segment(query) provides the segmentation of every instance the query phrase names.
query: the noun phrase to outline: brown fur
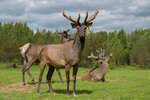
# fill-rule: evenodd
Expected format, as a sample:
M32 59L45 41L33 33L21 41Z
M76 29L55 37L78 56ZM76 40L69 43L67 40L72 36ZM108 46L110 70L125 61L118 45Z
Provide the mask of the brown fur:
M40 45L36 44L28 43L26 44L20 48L22 56L24 59L24 66L22 70L23 78L23 83L25 86L25 67L28 68L27 71L28 74L31 78L34 84L34 79L30 72L29 73L29 68L31 67L34 62L40 62L39 53L41 52L42 48L46 46L47 45ZM64 36L65 35L63 34L68 35L67 33L69 30L66 31L65 29L63 32L59 32L59 34L61 34L62 41L60 42L63 43L71 40L73 40L69 38ZM61 77L59 69L56 69L59 75L61 82L63 82L62 77ZM45 84L46 82L48 80L45 80Z
M105 79L105 76L107 72L108 68L109 63L108 65L109 60L112 56L112 54L109 54L109 55L105 57L105 58L102 62L102 64L100 68L95 68L90 70L83 73L81 80L86 81L103 81L104 83Z
M74 41L70 41L63 44L60 44L48 45L43 48L40 53L40 58L41 62L40 65L41 67L39 81L37 92L38 94L40 91L40 86L45 66L47 63L49 66L49 71L47 75L47 77L50 93L54 93L53 92L51 84L51 78L53 74L55 68L65 68L67 84L67 94L70 95L69 89L70 75L70 67L73 66L73 94L76 95L75 88L76 79L76 75L78 70L78 66L77 66L79 62L81 57L81 53L84 47L85 39L85 35L87 27L93 24L89 21L92 21L98 13L98 10L95 11L94 16L93 14L91 19L91 16L89 20L88 16L88 12L87 15L84 22L82 23L79 22L80 18L80 13L77 20L75 20L72 18L66 15L65 11L63 9L63 15L69 20L73 22L71 24L73 28L77 28L77 32L76 37Z
M91 76L90 75L91 71L95 70L93 69L91 69L83 73L82 78L81 76L81 80L91 81L89 80L91 80Z

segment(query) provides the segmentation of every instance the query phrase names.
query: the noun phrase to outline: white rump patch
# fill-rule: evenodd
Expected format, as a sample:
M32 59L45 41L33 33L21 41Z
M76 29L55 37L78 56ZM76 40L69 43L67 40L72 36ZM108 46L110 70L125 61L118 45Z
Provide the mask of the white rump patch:
M31 44L29 43L25 44L24 46L20 47L21 53L21 54L25 59L25 53L27 49L28 49Z

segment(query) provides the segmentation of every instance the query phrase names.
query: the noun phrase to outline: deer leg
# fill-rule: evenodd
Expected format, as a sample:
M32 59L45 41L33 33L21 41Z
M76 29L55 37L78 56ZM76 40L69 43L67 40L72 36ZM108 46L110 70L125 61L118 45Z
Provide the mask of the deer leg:
M35 84L34 78L29 71L28 69L27 72L31 79L33 84Z
M47 76L44 81L45 85L47 82Z
M40 86L42 79L42 77L45 67L46 64L44 63L40 63L40 73L38 86L37 93L38 95L40 92Z
M78 70L78 66L74 66L73 69L73 95L76 96L75 86L76 80L76 75Z
M49 65L49 69L47 74L47 78L49 87L50 93L56 93L54 92L53 92L51 84L51 78L55 69L53 66Z
M105 82L105 78L104 77L100 80L103 82Z
M67 95L70 96L69 88L70 76L70 69L68 65L67 67L65 67L66 76L67 86Z
M27 72L28 74L32 80L33 84L35 83L34 78L29 71L28 69ZM24 59L24 66L27 62L26 59L25 61Z
M57 71L60 78L61 83L63 83L62 77L61 76L60 71L57 67L56 70ZM44 83L47 83L47 78L45 78Z
M47 75L44 81L45 85L47 82ZM47 74L48 76L49 69L48 67L48 71Z
M57 67L56 70L57 71L60 78L60 81L63 83L62 77L61 76L60 71Z
M24 58L24 66L27 62Z
M25 71L28 71L31 66L35 60L30 60L30 61L26 63L22 69L23 81L23 85L25 85Z
M26 63L22 69L23 82L23 85L27 85L25 83L25 69Z

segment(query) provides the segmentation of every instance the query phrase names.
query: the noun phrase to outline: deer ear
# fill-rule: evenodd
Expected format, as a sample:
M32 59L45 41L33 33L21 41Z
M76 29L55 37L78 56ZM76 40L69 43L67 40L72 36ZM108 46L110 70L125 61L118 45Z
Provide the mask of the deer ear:
M62 32L57 32L57 33L60 37L64 34Z
M78 26L76 24L72 23L71 24L72 28L76 28Z
M86 25L87 27L92 26L93 22L91 22Z
M57 34L62 34L62 32L57 32Z

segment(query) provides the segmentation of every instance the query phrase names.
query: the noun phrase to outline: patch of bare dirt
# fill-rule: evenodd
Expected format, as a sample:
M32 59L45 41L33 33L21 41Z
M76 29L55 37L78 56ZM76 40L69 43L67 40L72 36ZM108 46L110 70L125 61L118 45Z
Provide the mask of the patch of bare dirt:
M22 82L19 83L13 84L0 86L0 87L1 92L2 90L11 91L15 90L18 91L28 92L32 92L33 89L37 87L36 83L35 85L26 84L25 87Z

